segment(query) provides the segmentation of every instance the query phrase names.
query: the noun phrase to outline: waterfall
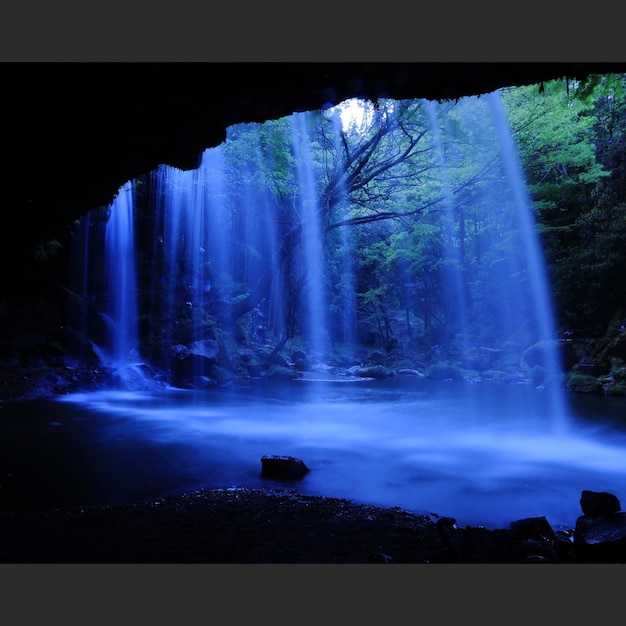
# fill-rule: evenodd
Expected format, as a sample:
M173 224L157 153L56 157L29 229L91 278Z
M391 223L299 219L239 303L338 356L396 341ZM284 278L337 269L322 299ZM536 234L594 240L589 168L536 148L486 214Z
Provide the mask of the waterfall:
M463 248L465 244L465 238L462 226L464 222L462 213L458 220L460 232L456 232L455 215L455 205L450 178L447 168L447 163L444 142L445 133L439 127L438 107L434 102L424 101L429 127L433 135L433 147L436 170L435 176L440 181L443 206L441 233L445 261L440 273L441 284L447 285L450 294L446 310L449 323L455 328L458 339L459 350L466 351L470 346L467 338L470 322L466 280L464 276L464 259Z
M510 184L513 201L519 223L525 262L527 266L529 290L533 305L530 310L537 333L537 341L543 343L543 365L547 371L546 382L552 416L557 429L565 428L567 411L565 394L559 379L562 368L554 323L554 312L542 249L537 235L535 222L532 212L530 199L523 176L521 165L503 109L498 91L487 95L502 152L505 174Z
M432 102L418 101L411 124L422 124L419 135L427 137L418 163L388 175L381 199L351 199L346 180L359 175L362 163L355 161L351 172L341 171L344 147L352 155L366 152L368 125L341 139L335 118L325 130L324 145L316 134L321 116L302 112L272 123L233 126L221 146L205 150L198 170L182 171L163 164L136 184L125 185L106 213L95 211L86 218L76 254L85 258L81 290L108 323L108 336L96 336L83 320L81 327L113 366L144 359L164 370L174 384L210 385L230 368L255 377L267 369L272 350L294 337L317 360L327 359L338 343L351 355L381 348L356 331L360 324L372 335L381 319L357 306L357 290L362 300L386 297L386 290L406 293L384 303L385 332L410 335L409 349L423 341L431 351L448 349L447 364L467 371L492 369L512 378L528 346L543 343L542 380L556 417L565 415L564 396L557 381L560 370L549 287L529 199L509 129L496 92L483 98L468 98L445 108ZM401 213L422 202L432 208L417 217L327 228L333 222L342 224L363 210L387 212L385 201ZM378 246L376 254L367 255L367 272L353 260L365 257L363 246ZM384 147L390 154L405 137L401 131ZM414 184L411 193L404 192L404 182ZM370 265L379 257L384 261L377 267ZM366 237L357 229L366 224ZM475 364L488 356L490 363Z
M182 357L193 355L191 370L186 374L199 380L206 376L217 342L215 334L205 323L205 309L216 296L226 298L232 297L231 288L225 277L233 275L233 256L230 249L232 237L232 219L222 201L224 186L221 150L217 148L204 151L198 170L183 171L169 166L161 166L151 175L151 183L155 190L155 222L151 224L153 249L150 265L154 267L150 295L150 310L153 314L151 334L160 346L155 358L167 372L179 366ZM216 280L217 275L222 277L221 282Z
M132 186L128 184L121 188L111 207L109 219L106 224L104 260L107 271L108 301L106 311L110 322L107 350L110 361L113 365L119 367L130 360L136 360L138 344L138 318L136 272L133 219L134 219Z
M134 216L133 185L129 182L122 186L110 206L92 211L82 220L73 239L72 269L70 283L75 292L83 298L84 305L76 325L91 341L92 347L110 369L121 370L138 358L138 300L134 231Z
M322 225L320 221L320 205L307 125L308 113L297 113L292 116L293 124L294 151L296 160L296 172L299 193L297 201L297 209L301 217L303 248L301 259L308 314L303 331L309 342L311 352L319 358L328 350L328 330L326 314L327 304L325 297L325 281Z

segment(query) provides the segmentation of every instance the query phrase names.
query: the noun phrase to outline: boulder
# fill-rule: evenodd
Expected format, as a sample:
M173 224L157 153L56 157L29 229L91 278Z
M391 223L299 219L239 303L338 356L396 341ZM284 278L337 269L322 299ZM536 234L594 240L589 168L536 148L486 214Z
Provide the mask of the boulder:
M580 502L584 515L577 519L574 534L574 543L577 561L584 563L622 563L626 557L626 514L620 512L621 506L619 499L613 494L606 492L597 492L589 490L583 490L581 495Z
M622 509L619 499L613 494L606 492L598 492L587 490L583 490L581 496L580 503L584 516L607 516L618 512Z
M300 350L296 350L291 356L291 359L294 364L295 369L300 371L308 369L309 365L306 353Z
M266 455L261 458L261 463L262 469L261 474L263 477L284 479L299 479L306 475L310 470L303 461L292 456Z
M511 551L514 562L523 563L553 563L567 561L571 559L569 542L563 542L556 534L545 516L539 516L521 519L510 523L510 529L512 540L512 546Z
M515 521L510 524L511 533L514 538L520 540L542 540L552 542L556 540L556 534L544 515L539 517L534 517L526 518Z

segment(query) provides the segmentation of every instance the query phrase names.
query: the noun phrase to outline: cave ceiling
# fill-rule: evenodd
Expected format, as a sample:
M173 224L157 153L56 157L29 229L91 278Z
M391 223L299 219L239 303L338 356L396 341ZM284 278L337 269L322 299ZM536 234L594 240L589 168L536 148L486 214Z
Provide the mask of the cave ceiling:
M109 205L121 185L164 164L189 169L198 166L203 149L221 144L227 128L233 124L277 119L296 111L315 110L354 97L375 100L379 98L449 100L487 93L502 87L535 84L554 79L584 79L590 74L626 72L625 63L447 63L430 62L394 63L206 63L0 63L4 99L3 149L5 162L0 225L5 247L24 248L57 236L74 220L96 207Z

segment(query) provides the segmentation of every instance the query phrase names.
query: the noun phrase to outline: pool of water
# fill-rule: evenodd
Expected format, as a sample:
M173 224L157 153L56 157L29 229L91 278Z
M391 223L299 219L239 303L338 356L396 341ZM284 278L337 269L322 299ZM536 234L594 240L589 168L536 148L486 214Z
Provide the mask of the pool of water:
M521 385L438 382L410 376L399 376L385 380L361 381L294 381L287 384L260 382L242 390L128 392L117 390L83 393L5 405L0 411L0 509L35 509L51 507L130 503L197 488L292 488L306 494L345 498L364 503L456 518L458 524L502 529L518 518L545 515L554 528L572 528L581 512L579 501L582 490L611 491L622 501L626 496L626 399L576 395L568 397L567 418L552 416L544 393ZM302 459L312 471L294 483L262 478L260 457L268 454L291 455Z

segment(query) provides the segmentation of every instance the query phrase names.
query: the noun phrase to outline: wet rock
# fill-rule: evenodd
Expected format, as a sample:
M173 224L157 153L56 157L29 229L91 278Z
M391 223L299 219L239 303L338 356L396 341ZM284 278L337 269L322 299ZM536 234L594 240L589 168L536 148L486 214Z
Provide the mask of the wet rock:
M308 369L309 365L306 353L300 350L298 350L291 355L291 359L293 363L296 370L302 371Z
M462 363L465 368L479 370L489 370L493 369L496 362L503 352L497 349L482 347L474 347L467 350L462 356Z
M303 461L291 456L266 455L261 458L262 472L262 477L289 479L297 479L301 478L310 472L310 470Z
M283 380L285 381L292 380L299 377L299 373L293 370L289 367L273 364L266 370L265 377L270 380Z
M512 522L510 525L511 532L513 537L518 540L541 540L553 542L557 537L545 516L539 517L534 517L526 518Z
M582 516L577 519L574 535L574 541L576 561L580 563L623 563L626 559L626 514L621 512L603 516Z
M393 376L394 372L381 364L368 366L361 367L357 370L356 374L363 378L369 378L382 379Z
M216 340L210 339L205 339L192 342L189 346L189 352L192 354L210 359L216 358L219 352L219 346Z
M466 526L461 532L460 557L459 561L462 563L511 563L516 561L512 552L512 540L510 531L504 529L492 530L488 530L482 527L474 527Z
M553 544L547 541L525 540L513 545L511 550L512 558L512 562L517 563L560 563L562 560Z
M573 542L568 534L561 531L557 534L551 526L545 516L524 518L510 523L510 529L512 540L512 556L514 562L523 563L556 563L571 562L575 559Z
M396 372L397 375L401 375L414 376L424 378L425 376L423 373L418 370L411 368L399 368Z

